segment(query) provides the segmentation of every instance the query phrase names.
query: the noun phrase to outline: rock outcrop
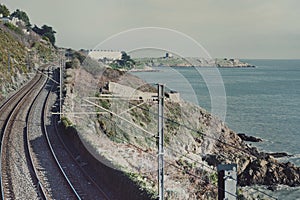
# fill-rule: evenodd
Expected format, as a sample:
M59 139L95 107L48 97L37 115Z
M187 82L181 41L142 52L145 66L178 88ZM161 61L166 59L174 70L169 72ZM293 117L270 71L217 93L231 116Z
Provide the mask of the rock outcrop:
M238 135L243 141L252 142L262 142L262 139L252 136L249 136L243 133L238 133Z
M257 159L249 163L245 170L240 174L238 178L239 182L239 185L243 186L252 185L263 185L272 186L280 184L285 185L292 186L290 187L300 186L300 168L289 162L283 163L278 162L273 157L268 156L267 158L261 159Z
M224 58L226 59L217 59L215 60L217 67L230 68L244 68L255 67L255 66L245 62L243 62L238 59L230 59Z
M203 158L208 164L212 166L216 166L222 163L238 163L238 185L242 186L261 185L269 186L269 189L273 189L278 185L285 185L293 187L300 186L300 167L295 166L293 163L289 162L284 163L277 161L275 157L290 156L286 153L267 153L258 151L256 147L251 147L232 138L236 143L233 148L220 142L216 145L215 154L207 155ZM229 139L226 139L226 143L228 143Z

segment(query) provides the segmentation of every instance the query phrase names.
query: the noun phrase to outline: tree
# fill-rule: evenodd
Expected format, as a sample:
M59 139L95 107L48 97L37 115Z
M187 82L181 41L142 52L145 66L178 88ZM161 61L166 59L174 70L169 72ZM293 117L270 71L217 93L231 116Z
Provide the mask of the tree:
M120 61L119 59L119 64L122 66L131 66L136 63L131 59L131 58L126 52L122 51L121 54L122 54L121 59Z
M11 16L12 17L18 18L19 19L23 21L24 21L24 22L26 26L26 27L30 28L31 26L29 18L27 14L25 14L27 13L18 9L12 13Z
M8 9L4 4L0 4L0 14L4 15L2 16L4 17L8 17L10 15L10 11Z
M119 69L121 68L130 69L135 66L135 61L132 59L131 58L126 52L122 51L121 54L121 59L119 60L114 61L110 66L114 69Z
M53 29L52 27L45 25L44 25L40 28L35 25L32 30L38 34L42 36L43 36L47 37L53 46L55 45L55 41L56 41L55 37L55 33L56 33Z

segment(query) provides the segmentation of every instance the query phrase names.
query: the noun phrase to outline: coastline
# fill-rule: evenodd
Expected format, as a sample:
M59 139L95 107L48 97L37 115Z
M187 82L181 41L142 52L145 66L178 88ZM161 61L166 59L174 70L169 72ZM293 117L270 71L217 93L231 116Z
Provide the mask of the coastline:
M189 103L183 102L176 104L168 102L167 109L172 112L168 112L169 117L173 117L177 120L178 115L173 112L175 108L179 109L182 116L186 116L184 124L198 124L200 130L205 131L208 124L215 124L216 132L224 141L236 144L239 149L243 149L251 154L252 156L248 158L248 154L241 152L237 152L221 144L216 143L215 148L209 148L213 151L205 155L211 155L201 160L208 161L213 165L224 162L238 162L245 173L240 177L244 184L256 185L258 184L273 185L278 183L275 181L289 180L293 180L282 176L289 176L283 171L286 169L295 169L292 165L285 163L280 164L275 160L273 156L267 155L259 150L250 146L245 145L240 139L235 136L231 130L208 113L200 108L197 108ZM196 156L203 155L196 152L201 152L201 145L213 145L210 143L203 143L202 140L193 134L189 135L185 129L181 134L185 134L183 138L179 135L173 134L172 137L169 136L166 141L171 144L176 145L176 137L179 137L184 142L187 149L179 147L178 148L183 152L187 151L190 155ZM124 114L127 119L138 120L144 127L148 127L148 118L146 114L138 110L132 110L135 112ZM107 121L106 122L104 117L101 121L102 127L107 136L111 136L112 124ZM178 167L183 167L190 162L188 159L183 163L179 158L174 165L178 165ZM272 174L266 175L265 172L272 173L268 171L271 167L274 171L272 172L281 174L280 178ZM129 159L125 161L130 163L130 168L138 167L136 162L132 163ZM169 134L176 130L180 127L170 126L170 131L165 132ZM123 131L113 133L119 137L123 137ZM280 184L287 184L293 186L294 182L277 182ZM148 147L144 156L147 156L149 152L155 151ZM225 152L221 154L228 158L226 159L218 156L218 152ZM141 153L133 145L132 152ZM107 152L110 152L108 156L112 156L110 149L112 147L107 147ZM144 144L140 140L134 145L139 145ZM127 84L137 86L136 82L128 83ZM137 138L130 138L130 142L134 142ZM186 184L189 184L186 178L183 175L182 179L186 180ZM107 138L107 142L111 142L112 145L116 145ZM124 146L124 154L125 150L129 148L129 146ZM191 169L190 167L191 173L195 172L192 166ZM272 179L268 180L264 177L271 177ZM147 180L152 180L151 177L147 177ZM184 106L180 110L179 106ZM186 140L186 138L190 138L192 140ZM122 150L119 145L118 149ZM196 119L200 119L199 123ZM294 174L293 170L290 174ZM186 189L186 191L190 191L190 189ZM133 134L132 129L130 134ZM175 77L172 78L173 82ZM215 138L218 135L214 135ZM117 160L114 157L113 160ZM247 177L250 177L248 181ZM137 81L135 78L133 80ZM141 117L136 117L141 115ZM195 140L192 139L193 136ZM125 158L120 158L120 160Z
M300 160L295 156L300 154L296 147L296 143L298 136L296 136L299 125L294 124L289 129L279 118L284 117L292 122L296 119L299 119L299 115L297 115L299 109L291 109L290 111L280 112L283 108L288 109L295 104L295 94L291 94L287 93L287 88L291 88L289 83L298 79L299 69L298 64L300 60L289 62L289 60L279 61L283 65L277 65L278 61L270 60L263 60L263 62L255 60L246 60L258 67L247 69L240 68L237 70L233 68L224 68L224 70L220 70L226 88L227 98L227 112L226 123L229 122L230 126L238 132L241 132L264 139L262 143L252 144L262 151L271 153L284 151L290 155L295 155L283 160L292 162L300 167ZM187 79L195 91L198 91L196 99L193 92L190 93L185 90L191 86L187 86L178 84L171 86L173 82L172 79L165 79L164 74L168 77L171 73L176 77L176 73L172 73L173 69L162 68L161 73L154 74L148 73L143 74L141 73L134 74L146 81L155 82L164 80L173 89L183 94L184 100L196 103L210 111L211 107L209 93L204 85L206 83L200 77L196 78L193 74L198 72L191 69L177 67L178 73L183 75ZM291 145L287 147L280 141L285 141L284 132L288 129L291 133L287 136L293 138ZM262 116L266 111L271 109L271 102L276 102L274 111L268 114L271 118L264 119ZM283 79L283 70L287 70L292 76L291 78ZM285 95L293 95L291 99L286 99ZM249 93L243 90L244 87L249 87ZM268 83L264 88L258 85ZM261 120L265 120L266 127L261 125L264 122ZM284 91L285 96L278 95ZM266 87L270 88L265 95ZM243 92L241 94L233 93L239 91ZM280 103L281 107L275 107ZM268 101L267 105L262 104ZM297 89L294 85L293 90Z
M198 58L184 58L172 57L168 58L164 57L159 57L161 58L135 58L135 65L136 69L144 69L148 70L148 68L157 67L207 67L228 68L254 68L257 66L242 61L238 59L228 59L226 58L222 59L218 58L214 59Z

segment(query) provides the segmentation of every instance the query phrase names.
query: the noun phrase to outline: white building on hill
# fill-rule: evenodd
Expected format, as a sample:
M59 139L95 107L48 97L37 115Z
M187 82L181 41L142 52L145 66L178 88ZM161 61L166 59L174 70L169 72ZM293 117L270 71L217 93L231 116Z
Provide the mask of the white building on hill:
M25 25L24 21L21 20L15 17L0 17L0 21L2 24L9 23L13 24L13 25L18 27L18 23L19 24L23 26L25 26Z
M98 61L102 61L107 63L112 62L116 60L121 60L122 56L122 53L119 51L114 51L98 50L93 50L88 52L88 56L93 59Z

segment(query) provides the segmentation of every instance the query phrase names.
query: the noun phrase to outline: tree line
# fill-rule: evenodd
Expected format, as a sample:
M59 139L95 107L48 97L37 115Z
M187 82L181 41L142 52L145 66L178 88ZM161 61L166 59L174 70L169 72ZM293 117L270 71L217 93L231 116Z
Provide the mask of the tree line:
M36 24L32 29L32 26L30 22L30 20L26 12L23 11L18 9L16 10L12 13L11 14L9 10L4 4L0 4L0 14L2 14L2 17L7 17L14 18L12 17L18 18L18 19L23 21L27 29L30 30L30 29L41 36L47 38L54 47L55 45L56 40L55 35L56 31L50 26L46 25L41 26L40 29Z

